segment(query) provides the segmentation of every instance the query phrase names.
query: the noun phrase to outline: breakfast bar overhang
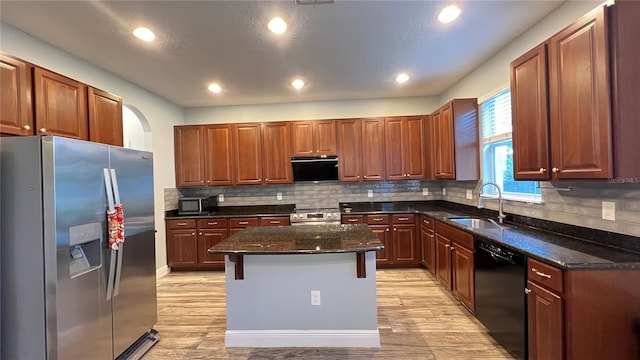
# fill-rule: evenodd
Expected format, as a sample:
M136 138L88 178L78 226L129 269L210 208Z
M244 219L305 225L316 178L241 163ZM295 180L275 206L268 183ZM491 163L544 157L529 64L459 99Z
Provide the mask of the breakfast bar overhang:
M377 324L376 273L375 252L385 247L366 225L301 225L295 226L256 227L246 229L209 248L209 253L225 253L227 324L225 336L225 347L380 347Z

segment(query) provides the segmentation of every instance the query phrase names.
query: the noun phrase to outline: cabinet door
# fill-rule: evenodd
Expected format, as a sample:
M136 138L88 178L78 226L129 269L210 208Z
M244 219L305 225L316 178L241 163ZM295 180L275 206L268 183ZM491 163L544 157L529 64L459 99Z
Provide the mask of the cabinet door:
M167 262L169 267L191 267L197 265L197 260L198 242L195 228L187 230L172 230L167 232Z
M109 93L92 87L88 87L89 134L89 141L118 146L123 146L123 129L122 106L122 98Z
M605 7L601 7L557 34L549 40L549 93L551 144L552 179L605 179L612 176L611 127L608 62L608 45L606 39Z
M436 180L435 168L436 158L437 147L436 149L435 121L434 116L430 115L425 117L425 140L426 144L425 149L425 178L431 180Z
M422 265L426 267L429 271L435 274L435 250L436 252L435 243L435 237L432 231L422 226L421 227L422 254Z
M474 253L460 244L454 241L452 244L452 273L453 271L452 287L453 295L457 298L469 309L473 312L475 303L474 261Z
M425 156L424 117L420 116L411 116L413 117L408 117L404 120L402 141L405 147L404 156L404 170L407 179L420 179L425 178L426 174L425 167Z
M233 126L234 136L234 142L236 145L234 168L235 167L236 184L262 184L262 155L261 132L261 123L248 123L246 124L237 124Z
M388 225L369 225L369 227L382 243L384 245L384 249L376 252L376 264L380 265L392 264L392 259L391 255L392 253L390 235L390 230Z
M393 255L394 263L399 264L416 264L416 245L415 226L412 224L393 224Z
M222 125L210 125L204 126L204 152L203 156L205 164L205 177L206 185L216 186L233 184L233 145L231 125L226 124Z
M337 155L336 136L336 127L335 120L318 120L313 122L314 126L314 139L315 155Z
M291 123L292 135L292 156L312 156L317 154L314 147L313 130L313 125L311 121L297 121Z
M512 134L513 144L513 156L514 176L515 180L547 180L551 170L549 166L549 133L547 67L547 44L541 44L511 63L511 93L513 130Z
M373 119L362 119L362 158L363 180L374 181L385 180L385 152L384 129L384 120L381 118Z
M435 269L436 273L436 276L446 289L451 290L451 260L450 241L446 238L436 233L435 235L436 239L436 265Z
M453 117L452 104L449 103L438 111L434 116L436 147L436 154L435 171L437 179L455 179L454 154L454 144Z
M384 122L385 122L384 134L385 138L385 150L386 170L387 180L398 180L407 178L404 169L404 153L405 145L403 142L402 133L402 118L398 117L394 118L385 118Z
M272 123L264 123L262 131L263 143L263 176L265 184L283 184L292 183L292 178L291 155L290 151L291 145L291 130L288 122L277 122Z
M34 66L34 89L36 116L35 120L36 126L36 133L40 135L55 135L84 140L88 140L87 97L87 86L79 82L49 71Z
M197 261L199 265L224 265L224 254L210 254L206 251L212 246L217 244L228 237L228 233L227 229L208 229L204 230L201 230L198 235L198 248Z
M563 360L563 318L564 320L562 299L557 295L541 287L528 280L527 286L530 291L528 295L528 348L530 360Z
M362 131L360 119L350 119L348 120L341 120L337 121L338 152L339 163L339 181L362 181Z
M203 131L203 126L195 125L197 126L178 126L174 127L174 143L175 161L176 187L199 186L205 186L205 157Z
M33 118L31 99L31 66L25 62L0 54L0 133L16 135L34 135Z

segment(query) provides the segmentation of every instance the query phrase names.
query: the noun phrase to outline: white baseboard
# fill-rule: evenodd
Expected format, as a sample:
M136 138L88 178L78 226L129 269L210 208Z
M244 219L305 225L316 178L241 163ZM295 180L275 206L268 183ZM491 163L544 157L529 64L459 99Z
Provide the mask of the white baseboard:
M379 331L377 330L227 330L225 334L225 346L228 347L369 347L380 347L380 340Z
M156 270L156 278L159 279L170 273L170 268L166 265Z

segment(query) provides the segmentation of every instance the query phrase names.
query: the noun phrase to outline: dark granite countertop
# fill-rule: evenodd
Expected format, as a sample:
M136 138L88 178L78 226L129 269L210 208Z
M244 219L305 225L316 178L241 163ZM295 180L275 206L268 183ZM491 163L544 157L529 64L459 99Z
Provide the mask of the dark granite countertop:
M288 217L293 211L295 208L295 204L285 204L281 205L267 205L245 206L229 206L219 207L218 211L206 214L198 215L178 215L177 210L166 211L165 219L205 218L218 217L224 218L235 217L249 217L272 216L284 216Z
M392 203L341 203L342 214L350 214L411 213L423 214L473 234L480 238L487 239L512 250L521 252L528 256L565 269L577 269L584 268L599 269L640 269L640 254L592 242L547 231L543 228L534 228L528 225L511 222L504 224L501 229L490 225L485 228L475 227L454 222L449 218L459 216L473 216L482 219L486 219L486 215L471 208L462 210L459 206L451 208L440 202L394 202ZM594 233L599 230L587 229ZM480 221L492 224L485 220Z
M308 254L356 252L375 251L384 249L383 245L367 225L360 225L307 225L263 227L250 227L227 238L209 249L208 253L239 254Z

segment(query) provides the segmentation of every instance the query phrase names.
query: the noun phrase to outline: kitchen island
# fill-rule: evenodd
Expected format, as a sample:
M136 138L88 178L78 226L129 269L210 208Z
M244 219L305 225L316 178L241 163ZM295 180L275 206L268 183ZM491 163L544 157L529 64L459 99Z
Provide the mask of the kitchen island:
M383 249L383 245L366 225L303 225L297 226L255 227L248 228L226 239L210 248L209 253L225 253L226 294L227 304L227 329L225 335L225 346L233 347L379 347L379 334L377 326L376 281L375 251Z

